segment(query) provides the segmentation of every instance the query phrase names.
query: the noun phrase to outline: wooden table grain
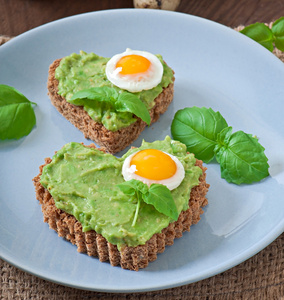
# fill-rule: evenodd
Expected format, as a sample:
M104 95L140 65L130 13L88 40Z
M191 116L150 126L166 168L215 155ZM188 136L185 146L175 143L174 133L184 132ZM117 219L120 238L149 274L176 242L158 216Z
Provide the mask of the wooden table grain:
M133 0L64 0L0 0L0 35L16 36L26 31L46 23L69 16L92 11L122 8L133 8ZM278 18L284 15L284 0L188 0L181 0L180 4L177 9L177 11L206 18L231 27L235 27L241 24L246 25L256 22L269 22Z

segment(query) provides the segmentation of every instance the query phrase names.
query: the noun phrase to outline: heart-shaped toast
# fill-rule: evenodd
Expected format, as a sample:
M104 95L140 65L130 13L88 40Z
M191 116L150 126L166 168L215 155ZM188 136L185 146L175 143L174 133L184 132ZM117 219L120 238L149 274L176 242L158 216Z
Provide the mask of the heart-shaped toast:
M189 231L191 225L198 222L202 213L202 207L207 204L206 194L209 186L205 180L205 169L200 161L195 159L194 155L186 152L186 146L167 137L162 141L156 141L152 143L143 142L140 148L133 148L120 158L104 152L93 145L87 146L77 143L69 143L57 152L52 159L46 159L46 164L40 167L40 174L34 178L37 198L41 203L45 221L60 235L78 246L78 252L86 252L90 255L99 257L101 261L109 260L112 265L119 265L123 268L135 270L145 267L157 257L157 253L163 252L166 245L171 245L175 237L181 237L184 230ZM157 149L174 156L178 159L184 168L184 177L179 186L170 191L178 212L178 217L176 221L154 205L142 201L137 210L138 194L126 194L118 187L125 181L122 171L122 167L127 158L139 151L147 149ZM136 222L132 222L137 213Z

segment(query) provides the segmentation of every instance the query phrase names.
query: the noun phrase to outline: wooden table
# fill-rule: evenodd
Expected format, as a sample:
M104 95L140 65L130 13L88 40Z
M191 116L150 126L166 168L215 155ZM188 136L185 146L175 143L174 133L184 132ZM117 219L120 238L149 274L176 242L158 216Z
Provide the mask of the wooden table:
M133 0L76 0L0 0L0 35L15 36L40 25L62 18L73 15L92 11L109 9L124 8L133 8ZM253 23L257 21L262 22L269 22L284 15L284 1L280 0L187 0L182 0L177 11L194 15L209 19L231 27L235 27L241 24L246 25Z

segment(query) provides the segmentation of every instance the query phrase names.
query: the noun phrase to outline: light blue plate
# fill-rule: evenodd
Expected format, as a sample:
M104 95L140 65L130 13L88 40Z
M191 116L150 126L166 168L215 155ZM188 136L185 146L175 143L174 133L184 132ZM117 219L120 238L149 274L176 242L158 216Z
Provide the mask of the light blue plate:
M169 288L197 281L215 275L244 261L264 248L281 234L284 228L284 116L284 66L274 55L248 38L224 26L193 16L168 11L123 9L97 12L74 16L44 25L21 35L0 47L0 83L13 86L38 105L35 109L38 123L30 135L17 141L0 141L0 257L23 270L45 279L65 285L90 290L114 292L136 292ZM211 185L208 195L209 203L199 224L192 226L191 233L186 233L145 269L138 272L123 270L77 252L76 247L61 238L44 223L40 205L36 199L32 181L45 157L50 157L67 142L74 141L90 144L77 129L62 117L50 103L46 87L48 67L56 59L82 50L109 57L124 51L127 47L162 54L166 62L175 70L176 76L174 101L158 122L144 131L134 145L139 147L141 140L152 141L164 138L170 131L170 125L175 112L179 109L189 106L204 106L219 110L235 131L240 130L256 135L265 149L269 159L271 176L257 184L238 186L231 184L220 178L219 165L208 164L208 181Z

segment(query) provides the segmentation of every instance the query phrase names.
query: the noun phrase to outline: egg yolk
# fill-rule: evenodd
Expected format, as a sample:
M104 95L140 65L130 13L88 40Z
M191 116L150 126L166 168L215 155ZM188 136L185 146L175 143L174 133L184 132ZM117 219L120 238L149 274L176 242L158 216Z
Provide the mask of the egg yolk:
M149 68L151 64L151 62L146 58L142 56L132 54L134 55L127 55L123 57L117 62L116 67L117 68L121 68L120 74L125 75L131 75L146 72Z
M159 150L153 149L146 149L138 152L131 158L130 166L135 164L136 168L135 174L136 174L144 178L155 180L161 180L170 178L176 173L177 169L176 163L172 159L169 155Z

